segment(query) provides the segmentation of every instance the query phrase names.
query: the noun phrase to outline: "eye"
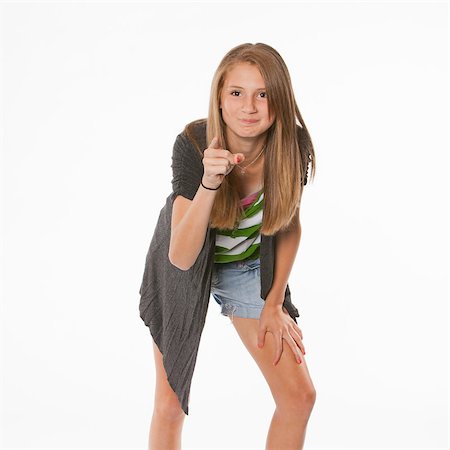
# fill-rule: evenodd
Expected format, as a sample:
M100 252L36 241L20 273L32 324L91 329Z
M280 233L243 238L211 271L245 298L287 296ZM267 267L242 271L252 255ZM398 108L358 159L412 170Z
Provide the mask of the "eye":
M267 93L265 92L261 92L260 95L262 95L262 98L267 98Z
M235 90L233 91L231 91L231 95L234 96L233 94L235 93L239 94L240 92Z

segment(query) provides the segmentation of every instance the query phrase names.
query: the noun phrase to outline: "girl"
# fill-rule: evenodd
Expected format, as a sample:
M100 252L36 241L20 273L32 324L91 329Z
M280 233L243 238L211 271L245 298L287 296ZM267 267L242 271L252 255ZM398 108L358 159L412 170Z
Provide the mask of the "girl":
M222 314L229 317L244 345L259 367L270 388L276 406L266 440L266 449L303 449L306 428L315 400L315 390L306 365L302 333L297 324L298 310L292 303L288 281L300 241L301 229L299 215L300 203L310 164L314 178L316 165L313 146L295 99L287 67L278 52L268 45L247 43L231 49L222 60L213 78L208 118L190 122L175 140L172 159L172 191L160 213L147 256L140 292L140 316L151 331L156 369L155 401L149 437L149 449L154 450L181 449L181 435L184 418L188 413L189 393L201 335L211 294L220 308Z

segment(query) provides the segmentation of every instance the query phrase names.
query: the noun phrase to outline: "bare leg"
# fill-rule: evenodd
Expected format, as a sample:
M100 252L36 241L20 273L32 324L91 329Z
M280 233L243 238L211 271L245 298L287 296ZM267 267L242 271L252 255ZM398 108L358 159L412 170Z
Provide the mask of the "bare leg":
M304 445L307 424L315 402L316 392L308 371L304 355L302 355L302 364L297 364L289 346L283 340L283 352L280 360L276 366L272 364L275 353L275 343L272 333L266 333L265 344L262 349L257 347L258 319L249 319L234 317L233 323L242 341L261 370L263 375L267 381L276 404L276 408L270 425L266 442L266 450L302 450Z
M149 436L149 450L181 450L181 438L185 415L177 397L167 380L167 376L163 364L162 354L153 340L153 344L156 373L156 382L154 402L154 408L151 422Z

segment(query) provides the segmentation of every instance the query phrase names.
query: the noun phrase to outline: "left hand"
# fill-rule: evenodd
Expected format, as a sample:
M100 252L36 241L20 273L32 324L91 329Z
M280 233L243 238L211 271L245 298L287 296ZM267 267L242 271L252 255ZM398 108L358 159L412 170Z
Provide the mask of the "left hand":
M285 339L292 351L297 362L301 364L302 359L300 351L305 355L305 349L302 342L303 336L301 330L290 316L282 304L273 304L266 301L259 319L258 342L257 344L259 348L263 348L265 341L265 333L270 331L273 335L276 343L276 350L275 359L272 365L276 365L280 360L283 350L283 346L282 339Z

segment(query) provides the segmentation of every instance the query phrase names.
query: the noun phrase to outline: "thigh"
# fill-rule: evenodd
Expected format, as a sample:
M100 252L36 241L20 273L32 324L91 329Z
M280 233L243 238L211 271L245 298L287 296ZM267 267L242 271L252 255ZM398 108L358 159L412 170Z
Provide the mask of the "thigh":
M275 341L271 332L267 332L265 336L265 343L263 348L258 348L257 343L259 320L235 317L233 323L243 343L261 370L270 388L272 394L277 405L288 403L294 398L298 398L304 396L308 397L315 393L315 389L310 376L306 362L305 356L301 354L302 363L298 364L291 349L283 338L283 351L278 364L274 366L273 362L276 350Z

